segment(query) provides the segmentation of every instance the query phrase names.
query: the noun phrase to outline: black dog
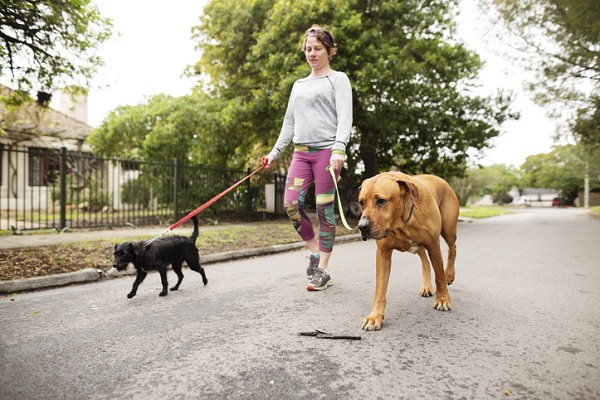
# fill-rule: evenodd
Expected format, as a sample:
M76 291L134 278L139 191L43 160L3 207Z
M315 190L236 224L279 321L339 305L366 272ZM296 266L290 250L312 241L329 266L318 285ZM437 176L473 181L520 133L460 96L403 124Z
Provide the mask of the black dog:
M208 282L204 270L200 265L199 254L195 242L199 234L197 216L192 217L194 224L194 231L190 237L176 236L169 236L158 239L147 245L145 241L124 243L115 246L113 267L120 271L124 271L131 262L138 272L131 291L126 297L131 298L135 296L138 288L150 270L159 270L163 289L158 296L166 296L168 292L167 267L170 264L178 277L178 283L169 290L177 291L184 277L181 268L184 261L193 270L201 274L205 286Z

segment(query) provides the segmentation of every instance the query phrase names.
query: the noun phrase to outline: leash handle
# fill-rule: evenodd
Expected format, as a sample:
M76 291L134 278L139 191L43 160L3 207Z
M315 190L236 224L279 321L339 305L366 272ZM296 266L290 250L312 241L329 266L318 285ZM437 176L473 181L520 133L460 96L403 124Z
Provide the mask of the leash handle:
M194 216L202 211L207 208L226 194L257 173L261 170L266 167L263 159L263 165L250 174L219 194L214 197L210 200L191 212L181 219L173 224L165 231L160 234L154 238L144 242L148 245L158 238L165 234L170 232L193 217Z
M345 228L349 230L356 230L358 229L358 225L355 227L350 227L345 217L342 204L339 190L337 184L337 178L336 178L334 170L331 164L327 167L328 172L329 171L334 183L335 189L337 193L338 202L339 206L339 210L340 218Z

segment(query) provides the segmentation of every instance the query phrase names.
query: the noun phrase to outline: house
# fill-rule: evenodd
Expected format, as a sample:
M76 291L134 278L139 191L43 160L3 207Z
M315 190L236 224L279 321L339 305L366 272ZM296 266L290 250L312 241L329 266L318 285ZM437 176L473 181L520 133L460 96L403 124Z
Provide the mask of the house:
M62 148L71 153L89 153L89 149L85 141L93 128L87 124L87 100L81 96L75 103L68 94L62 94L60 111L40 106L39 102L50 101L47 97L39 96L37 101L31 100L19 107L12 107L4 101L0 101L0 204L1 218L6 218L6 214L11 210L26 210L34 206L38 209L44 209L53 204L52 192L45 189L55 185L60 168L59 157ZM0 94L4 100L15 91L0 84Z
M37 102L32 100L15 109L11 109L4 101L0 101L0 141L3 145L12 146L55 148L65 147L71 151L90 151L86 146L85 141L93 128L87 124L87 100L84 96L80 96L74 101L69 94L62 93L61 98L61 111L39 105L40 94ZM5 99L14 91L4 85L0 85L0 95Z
M512 205L520 205L536 207L552 207L552 200L557 197L560 197L560 193L556 189L538 188L527 188L523 189L513 188L510 193L513 198Z

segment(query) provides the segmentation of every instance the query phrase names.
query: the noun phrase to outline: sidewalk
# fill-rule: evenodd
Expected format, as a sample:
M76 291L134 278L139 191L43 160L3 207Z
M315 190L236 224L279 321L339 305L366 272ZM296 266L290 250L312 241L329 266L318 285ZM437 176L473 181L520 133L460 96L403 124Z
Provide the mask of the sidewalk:
M109 238L113 239L117 238L125 240L132 237L147 236L151 237L156 236L164 232L166 228L131 228L115 230L99 230L79 232L74 231L61 233L30 235L18 235L0 238L0 250L38 247L64 244ZM74 272L7 281L0 281L0 295L67 285L70 284L92 282L100 279L100 273L91 267ZM202 264L208 264L295 250L304 247L304 242L270 246L261 248L243 249L221 253L204 255L199 256ZM135 273L135 269L131 267L123 273L111 270L107 273L109 278L114 278ZM336 243L356 240L360 240L360 234L353 234L336 237ZM212 227L204 227L200 226L199 231L214 229Z
M57 245L69 243L93 240L100 240L106 238L125 238L147 235L149 236L161 234L166 228L153 227L155 228L126 228L115 230L107 230L73 231L67 231L63 233L39 234L19 235L7 236L0 238L0 250L26 248ZM201 230L206 228L200 227Z

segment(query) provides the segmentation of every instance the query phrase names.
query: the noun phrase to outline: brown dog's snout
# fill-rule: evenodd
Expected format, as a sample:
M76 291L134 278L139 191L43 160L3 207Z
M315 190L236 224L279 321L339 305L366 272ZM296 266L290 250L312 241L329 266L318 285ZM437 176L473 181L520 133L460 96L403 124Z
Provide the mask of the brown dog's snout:
M365 216L363 216L360 220L358 225L358 229L360 230L362 241L366 241L369 236L370 228L370 223L369 219Z

